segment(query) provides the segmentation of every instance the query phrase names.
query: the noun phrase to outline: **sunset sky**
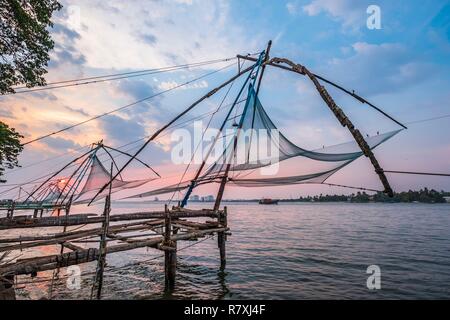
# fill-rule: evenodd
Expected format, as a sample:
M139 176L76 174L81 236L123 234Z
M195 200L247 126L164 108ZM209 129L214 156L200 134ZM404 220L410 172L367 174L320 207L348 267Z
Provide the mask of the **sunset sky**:
M273 40L271 56L286 57L361 95L410 127L379 147L375 153L382 167L388 170L450 172L450 6L446 0L370 1L359 0L241 1L179 0L167 1L80 1L62 1L64 8L55 15L52 33L55 43L46 77L48 82L155 68L229 57L262 51L269 40ZM186 70L150 75L94 84L11 95L0 96L0 119L18 130L28 140L133 102L230 64L226 62ZM195 100L237 72L237 66L231 66L215 74L163 95L26 146L20 158L23 169L6 172L7 183L21 183L43 175L61 166L82 151L81 147L102 139L107 144L118 147L150 134ZM299 146L310 149L352 140L346 128L341 127L308 80L301 76L269 67L262 83L260 99L271 118L288 138ZM364 105L330 87L330 93L364 135L399 129L397 125ZM227 189L225 198L287 197L310 194L352 192L346 189L298 185L271 189ZM381 185L368 160L361 158L331 178L329 182L380 189ZM183 166L174 166L170 161L170 133L147 148L140 157L168 177L184 170ZM436 177L388 175L394 190L400 191L425 187L450 190L450 178ZM381 29L369 30L366 25L367 6L377 4L381 10ZM150 172L134 164L124 175L131 179L150 176ZM220 101L222 94L199 107L191 116L211 111ZM215 192L215 187L197 191L202 195ZM146 191L156 187L155 183L134 191ZM441 119L414 123L415 121L445 116Z

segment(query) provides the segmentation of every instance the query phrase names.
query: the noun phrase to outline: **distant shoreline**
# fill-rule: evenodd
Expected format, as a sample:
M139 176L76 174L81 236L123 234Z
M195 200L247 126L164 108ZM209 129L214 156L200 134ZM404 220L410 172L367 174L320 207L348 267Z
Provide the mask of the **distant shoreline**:
M376 203L397 204L450 204L450 202L421 202L417 201L413 202L397 202L393 201L389 202L385 201L381 202L370 201L366 202L337 201L301 201L296 199L290 200L292 199L278 199L279 203L294 203L317 204L330 204L335 203L358 204L372 204ZM142 204L149 203L160 203L164 204L168 201L162 200L158 200L136 201L122 201L118 200L116 201L112 201L113 203L130 204L134 204L138 203ZM260 199L228 199L226 200L222 200L222 202L227 203L253 203L258 204ZM192 202L190 201L187 203L215 203L211 201L196 201ZM177 203L172 201L174 205Z
M425 188L418 191L414 191L410 190L406 192L394 193L394 197L389 197L381 192L371 195L364 192L357 192L356 194L346 195L320 195L286 199L273 199L281 203L289 203L293 202L298 203L374 203L425 203L429 204L438 203L450 203L450 192L431 190ZM223 199L222 202L227 202L258 203L261 199ZM190 200L189 203L213 203L215 200ZM166 202L164 200L148 200L143 202L144 203ZM132 204L136 202L128 202Z

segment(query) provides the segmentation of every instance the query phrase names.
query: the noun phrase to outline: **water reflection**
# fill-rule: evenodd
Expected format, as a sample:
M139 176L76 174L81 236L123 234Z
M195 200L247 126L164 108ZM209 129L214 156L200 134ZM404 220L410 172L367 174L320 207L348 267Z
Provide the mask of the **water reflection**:
M142 249L109 255L107 259L108 267L105 273L103 299L325 299L426 298L449 299L450 295L450 205L392 204L280 204L277 208L241 203L229 205L228 220L232 233L227 242L227 265L225 270L220 271L220 259L216 239L202 239L193 246L193 242L180 242L178 257L178 264L175 288L166 292L164 285L164 259L159 251ZM67 289L64 268L60 271L60 279L55 282L52 294L54 299L89 299L95 263L82 264L82 288L78 290ZM48 297L49 281L30 285L22 285L23 289L18 290L19 298L36 299ZM382 290L370 292L366 287L366 267L372 264L380 265L382 274ZM112 209L116 212L136 211L137 207L114 204ZM41 253L59 253L59 245L43 248ZM145 210L160 209L161 204L141 204ZM36 255L35 250L24 250L22 258ZM35 231L17 229L11 236ZM38 277L50 277L51 273L39 273ZM88 212L94 212L97 208L90 208ZM54 228L55 232L60 232L61 228Z

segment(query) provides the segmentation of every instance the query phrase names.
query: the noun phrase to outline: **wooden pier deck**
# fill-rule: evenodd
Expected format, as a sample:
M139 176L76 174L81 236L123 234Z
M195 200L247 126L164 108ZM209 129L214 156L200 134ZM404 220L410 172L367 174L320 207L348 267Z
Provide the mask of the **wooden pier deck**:
M13 229L40 229L39 235L27 235L16 237L0 237L0 256L7 252L54 245L61 246L60 254L45 255L17 260L13 262L0 264L0 299L15 299L14 280L16 276L30 275L34 277L40 272L57 269L90 262L97 261L94 296L100 299L106 258L108 254L127 251L139 248L153 248L164 252L165 270L165 286L167 290L172 290L175 284L177 257L177 242L184 240L195 241L208 235L217 234L220 257L220 267L224 268L226 263L225 250L226 237L229 230L227 223L227 208L220 210L212 210L208 209L194 210L173 206L170 210L167 205L162 211L140 212L110 215L111 205L108 196L102 215L86 214L69 214L70 206L65 215L41 217L34 215L9 216L0 219L0 232ZM43 233L50 227L63 227L64 231L55 233ZM70 231L65 230L69 226L83 226L79 229ZM195 218L207 218L210 220L199 221ZM84 246L91 243L91 247Z

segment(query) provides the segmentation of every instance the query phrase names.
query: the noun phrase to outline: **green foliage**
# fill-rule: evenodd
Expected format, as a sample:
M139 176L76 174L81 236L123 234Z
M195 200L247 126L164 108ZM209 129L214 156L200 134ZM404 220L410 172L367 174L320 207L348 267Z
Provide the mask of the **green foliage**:
M342 202L365 203L371 202L410 203L414 202L427 203L446 203L445 196L450 196L450 192L438 191L432 189L424 188L423 190L415 191L410 190L407 192L394 193L394 197L390 198L385 193L380 192L372 196L364 192L357 192L356 194L346 195L325 195L301 197L297 199L281 200L284 201L317 202Z
M414 191L410 190L407 192L395 193L393 198L388 198L384 193L379 193L374 196L374 201L379 202L402 202L407 203L411 202L432 203L444 203L447 201L443 198L449 194L443 191L439 192L433 189L429 190L427 187L418 191Z
M54 43L48 31L48 27L53 26L51 19L52 15L55 10L59 10L63 7L55 0L1 0L0 9L0 94L15 92L12 87L20 84L24 84L28 87L38 86L46 84L43 75L47 72L46 67L49 60L49 56L48 52L54 47Z
M6 182L1 178L6 168L11 169L18 165L17 157L23 148L20 142L20 138L24 138L20 134L16 132L14 128L11 128L6 124L0 121L0 183Z

